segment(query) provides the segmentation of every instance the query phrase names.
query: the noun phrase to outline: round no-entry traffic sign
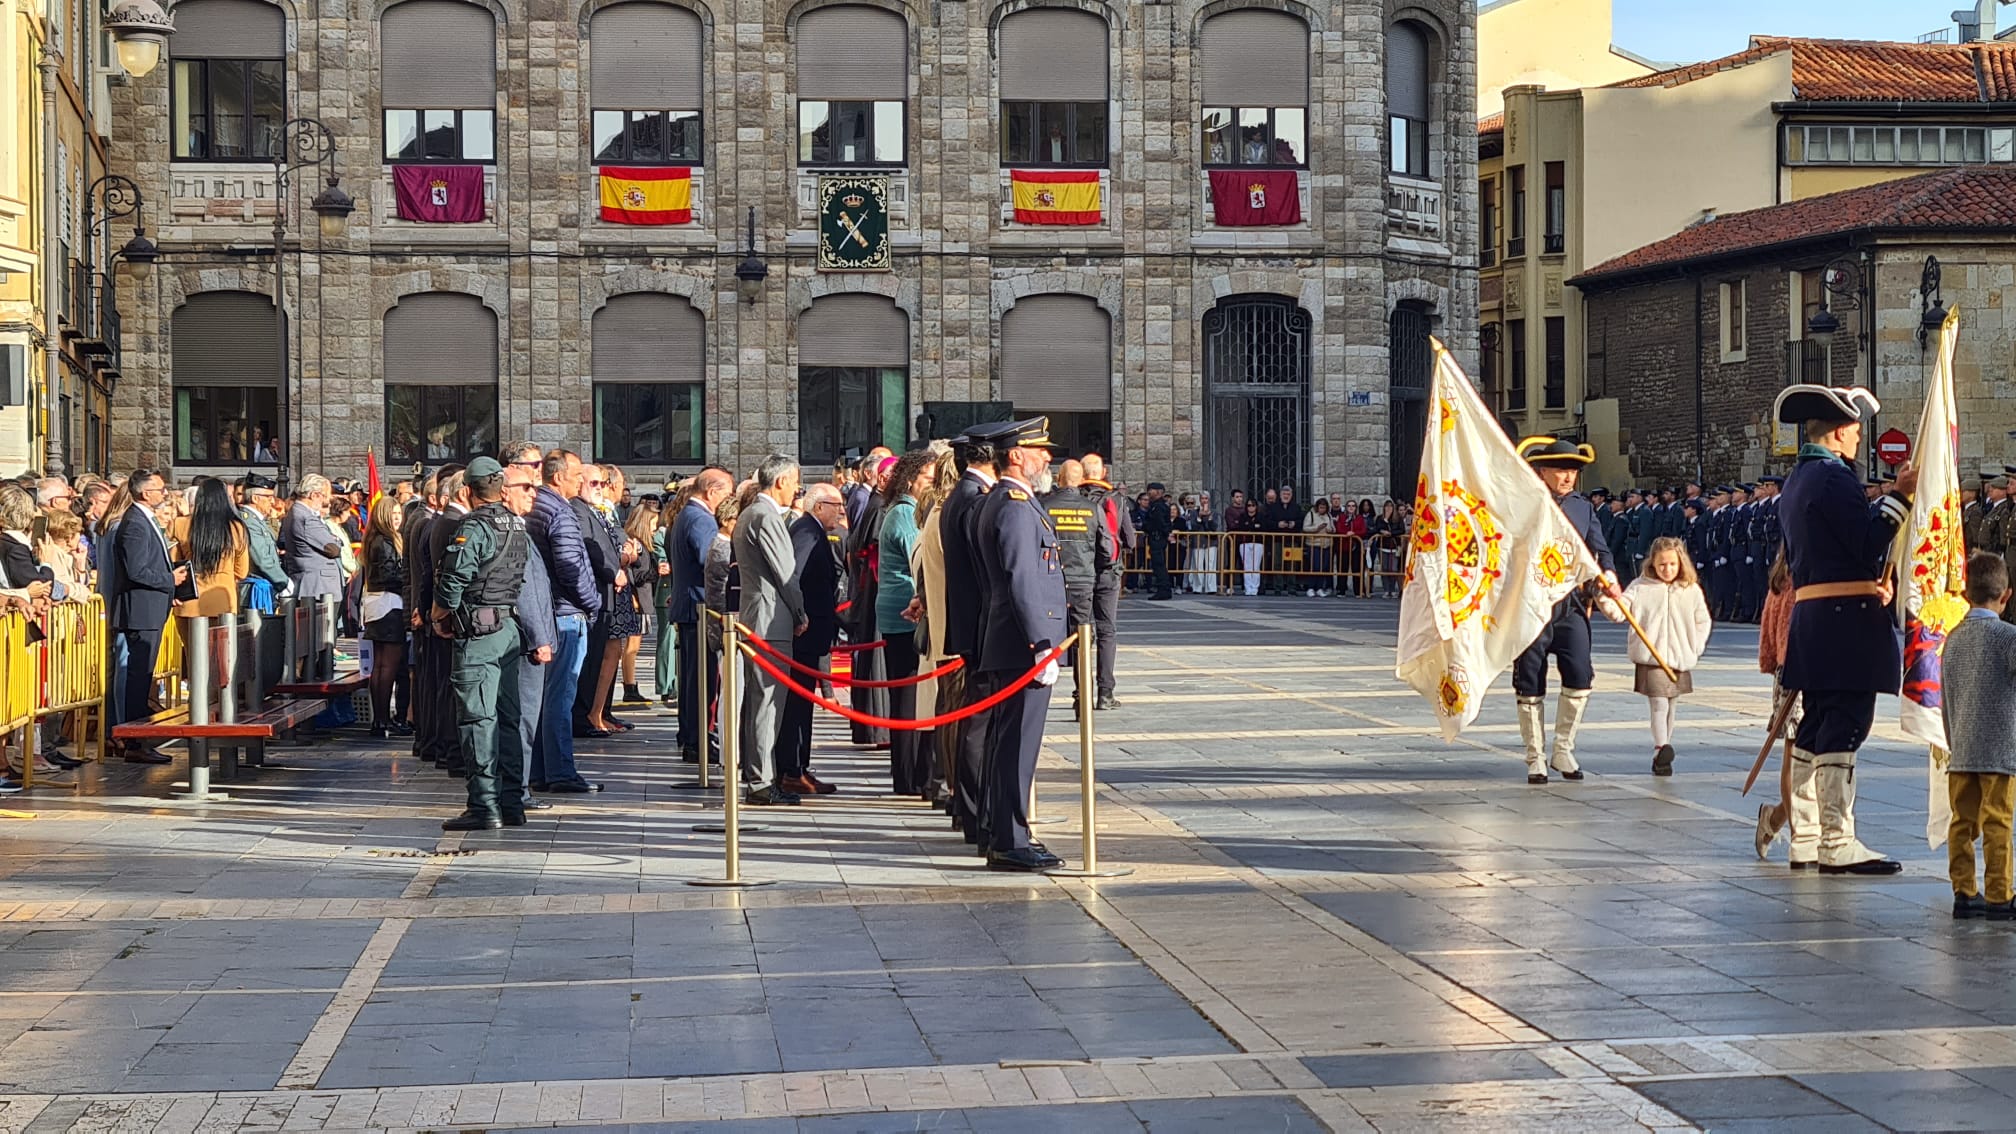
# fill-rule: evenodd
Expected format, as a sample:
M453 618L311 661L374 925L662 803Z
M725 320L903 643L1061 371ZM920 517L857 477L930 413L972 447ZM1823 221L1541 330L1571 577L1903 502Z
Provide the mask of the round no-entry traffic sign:
M1893 467L1899 466L1909 460L1911 452L1911 442L1907 434L1893 427L1881 434L1877 441L1877 456L1887 465Z

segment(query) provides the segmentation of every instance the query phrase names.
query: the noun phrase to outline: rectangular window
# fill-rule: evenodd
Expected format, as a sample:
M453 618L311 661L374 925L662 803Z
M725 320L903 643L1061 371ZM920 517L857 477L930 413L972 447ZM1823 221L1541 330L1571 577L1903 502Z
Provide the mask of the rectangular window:
M1497 261L1499 214L1497 199L1497 183L1495 179L1482 179L1479 183L1480 217L1480 247L1479 254L1481 267L1492 267Z
M1507 171L1509 187L1507 257L1519 257L1525 255L1526 215L1526 182L1524 166L1512 166Z
M1510 382L1507 393L1507 409L1511 411L1522 411L1526 409L1527 397L1527 356L1524 320L1511 320L1506 323L1510 364Z
M1546 317L1543 328L1545 342L1544 409L1565 409L1566 367L1565 317Z
M387 161L439 161L488 163L494 161L494 110L415 109L388 109L384 111L385 129L385 157Z
M177 464L276 464L273 424L278 420L278 389L254 387L179 387L175 388L174 455Z
M594 110L592 114L595 162L639 165L664 164L689 166L702 164L701 129L701 112L694 111Z
M1721 336L1721 361L1726 363L1744 361L1746 357L1747 281L1738 280L1722 283L1719 287L1719 297Z
M900 167L906 159L904 101L837 101L801 100L799 104L799 160L801 164L840 167Z
M1306 110L1302 107L1244 108L1206 107L1201 124L1205 165L1217 167L1232 166L1298 168L1306 167Z
M1546 179L1545 224L1543 239L1543 253L1558 254L1564 252L1565 236L1565 164L1561 162L1547 162L1544 167L1544 174Z
M1429 176L1429 129L1426 121L1399 115L1389 115L1389 170L1395 174L1423 178Z
M604 462L660 464L671 461L704 461L703 411L703 387L696 383L598 383L594 385L595 459Z
M279 143L279 131L285 119L285 63L280 60L231 60L177 59L173 61L171 88L172 158L186 160L243 161L270 161Z
M1002 164L1089 168L1106 168L1108 104L1104 102L1058 102L1004 101L1002 105Z
M1480 350L1481 377L1480 384L1484 399L1494 414L1504 411L1504 392L1501 388L1502 380L1502 364L1500 354L1502 343L1495 343Z
M881 444L897 450L907 447L910 424L908 414L908 370L903 367L801 367L799 371L800 411L800 460L808 464L831 464L846 448Z
M1792 165L1943 165L2016 161L2016 132L2008 128L1965 127L1825 126L1788 125L1785 129L1785 163Z
M388 464L447 461L465 462L479 455L497 455L497 393L495 385L449 386L390 385L386 387L386 448Z

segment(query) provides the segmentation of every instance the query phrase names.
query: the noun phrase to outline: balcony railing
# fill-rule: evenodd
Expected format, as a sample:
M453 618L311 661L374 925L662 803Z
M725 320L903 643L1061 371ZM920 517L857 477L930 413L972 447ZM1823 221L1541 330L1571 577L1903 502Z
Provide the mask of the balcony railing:
M1444 190L1439 183L1398 175L1389 175L1387 190L1387 213L1389 234L1436 241L1442 240L1444 231Z
M1548 233L1543 236L1543 254L1560 254L1564 252L1565 236L1560 233Z

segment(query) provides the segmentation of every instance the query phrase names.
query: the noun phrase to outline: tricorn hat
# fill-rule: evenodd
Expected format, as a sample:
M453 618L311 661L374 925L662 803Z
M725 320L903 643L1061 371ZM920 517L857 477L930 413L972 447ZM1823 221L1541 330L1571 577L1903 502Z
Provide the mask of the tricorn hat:
M1523 438L1517 446L1518 455L1530 465L1537 467L1582 467L1591 463L1597 458L1592 446L1542 435Z
M1855 422L1880 411L1880 404L1873 394L1864 387L1833 387L1816 384L1795 384L1781 391L1775 402L1775 418L1780 423L1799 424L1809 421Z

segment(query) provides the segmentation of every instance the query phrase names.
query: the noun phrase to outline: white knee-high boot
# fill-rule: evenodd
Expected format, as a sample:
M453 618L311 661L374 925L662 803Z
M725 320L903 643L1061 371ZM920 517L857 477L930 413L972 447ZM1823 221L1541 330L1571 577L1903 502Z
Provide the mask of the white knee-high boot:
M1551 767L1568 780L1575 781L1584 778L1574 754L1576 736L1592 691L1587 689L1575 690L1563 689L1559 695Z
M1851 752L1819 753L1815 759L1815 781L1820 820L1819 860L1823 868L1847 867L1883 858L1856 838L1853 809L1856 791L1854 781L1855 753Z
M1790 830L1789 862L1796 870L1818 862L1821 836L1821 813L1816 788L1816 755L1796 746L1791 749L1791 794L1787 801Z
M1516 701L1521 734L1524 745L1526 766L1530 783L1545 783L1547 779L1545 748L1544 697L1519 696Z

